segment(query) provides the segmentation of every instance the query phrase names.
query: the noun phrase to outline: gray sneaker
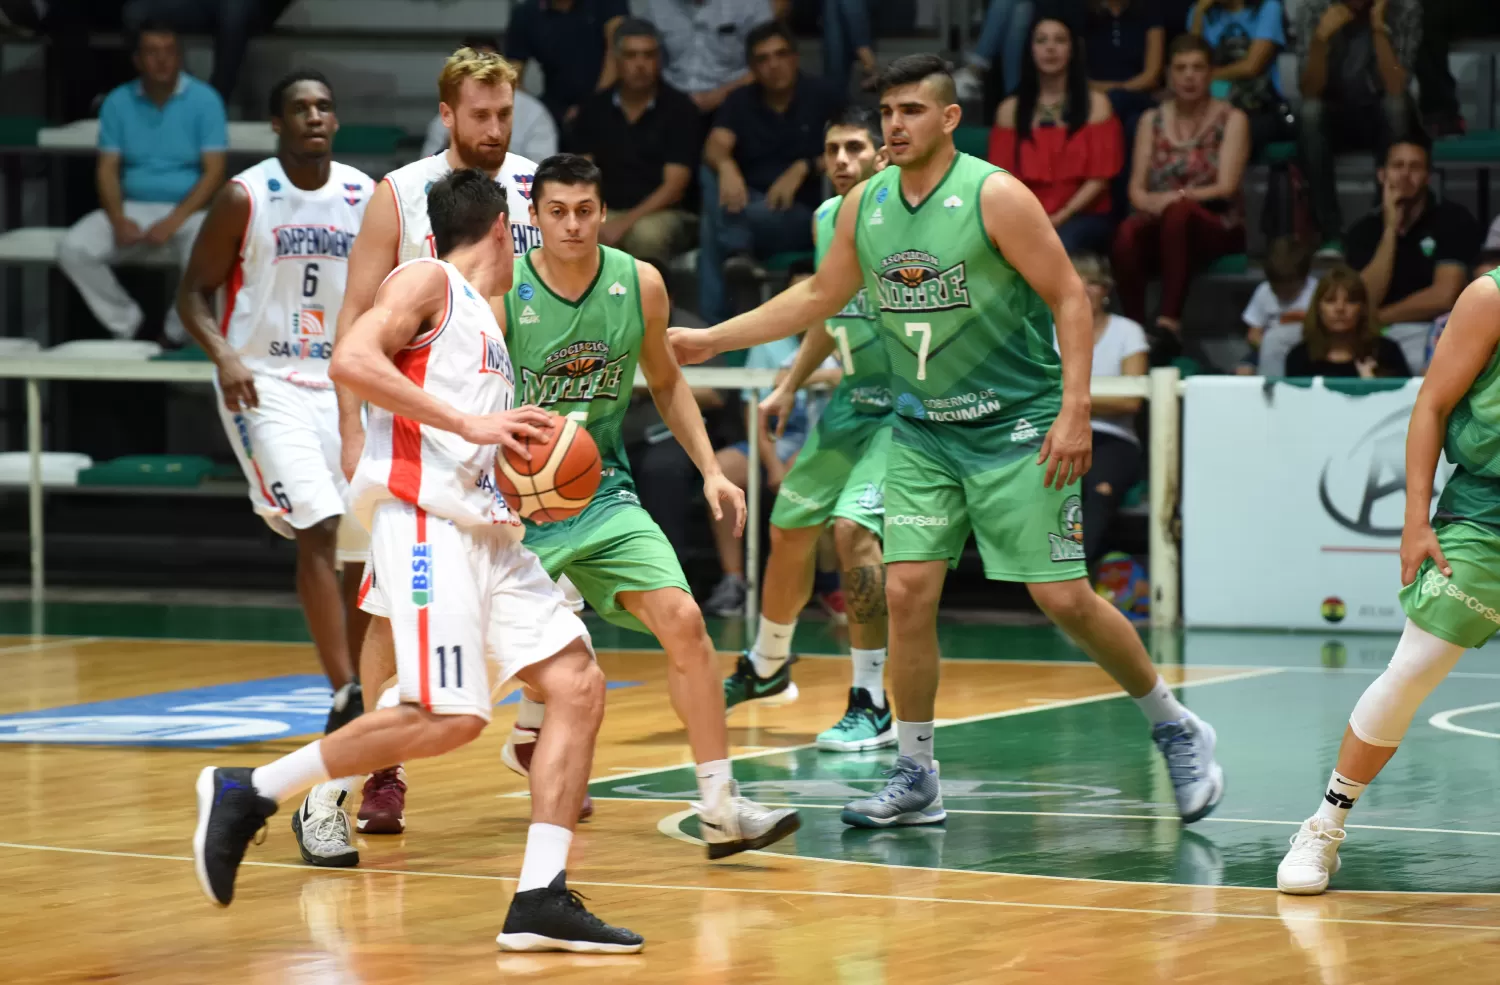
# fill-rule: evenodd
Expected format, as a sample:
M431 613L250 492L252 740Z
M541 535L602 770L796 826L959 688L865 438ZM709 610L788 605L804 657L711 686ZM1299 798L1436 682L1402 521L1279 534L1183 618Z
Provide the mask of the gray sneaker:
M722 617L730 617L743 615L746 599L747 589L743 577L736 575L724 575L702 607L704 614Z
M1215 760L1216 734L1210 725L1193 714L1179 721L1160 723L1152 729L1152 738L1166 761L1180 815L1184 824L1190 824L1209 815L1221 800L1224 789L1224 772Z
M334 781L320 784L310 791L299 810L294 813L291 824L302 857L307 864L323 867L348 867L357 865L359 861L358 850L353 846L350 820L342 807L347 795Z
M885 788L873 797L848 803L841 812L841 820L852 827L883 828L899 825L941 824L946 817L941 798L939 764L935 761L932 770L927 770L912 758L901 755L892 769L883 772L888 779Z

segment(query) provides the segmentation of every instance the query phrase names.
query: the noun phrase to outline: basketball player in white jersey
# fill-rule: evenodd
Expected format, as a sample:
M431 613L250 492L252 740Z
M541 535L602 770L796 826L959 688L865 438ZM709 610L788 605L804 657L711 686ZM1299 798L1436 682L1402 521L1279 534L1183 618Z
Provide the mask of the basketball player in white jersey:
M178 292L178 311L185 326L216 365L220 416L249 484L252 506L276 532L297 542L297 590L321 663L336 693L327 728L329 732L364 710L354 666L368 617L341 598L336 562L346 562L346 586L358 587L366 554L364 531L352 519L342 522L346 484L340 461L337 403L328 370L344 288L348 255L374 187L370 177L331 158L338 125L333 93L327 80L315 72L294 72L277 83L270 93L270 116L278 138L278 154L238 174L221 190L198 236ZM223 318L213 316L214 298L224 289Z
M529 223L528 208L535 163L509 152L517 72L499 54L460 48L447 59L438 78L439 112L450 133L450 146L440 154L427 157L389 173L378 185L350 256L348 282L340 315L342 330L369 309L381 282L397 264L420 256L435 256L432 231L427 214L427 189L455 168L477 168L491 175L506 191L514 213L511 226L514 254L519 255L540 242L540 231ZM405 784L400 767L392 766L371 776L365 783L357 825L363 834L400 834L404 829ZM358 398L340 391L339 400L344 473L351 476L365 437ZM370 687L366 705L373 707L391 671L392 657L374 638L360 660ZM324 800L338 795L321 787L311 800ZM330 846L327 850L345 858L351 853Z
M510 287L513 263L505 190L481 171L465 169L438 180L430 192L432 224L441 261L423 257L401 264L377 291L374 306L349 329L334 361L333 375L369 406L369 434L350 489L354 508L371 530L371 566L384 590L388 616L370 630L388 635L396 653L401 704L368 713L335 732L261 768L204 768L197 781L198 819L193 845L200 886L213 903L229 905L243 852L281 801L331 776L360 775L402 760L440 755L476 739L491 718L491 673L500 690L521 682L545 694L551 723L537 743L530 826L518 886L498 941L503 950L561 950L627 954L642 949L642 937L594 918L566 887L565 867L603 713L605 686L587 631L534 555L521 546L522 524L495 494L493 471L498 444L525 454L522 438L541 438L549 416L536 407L514 409L514 374L503 336L487 300Z

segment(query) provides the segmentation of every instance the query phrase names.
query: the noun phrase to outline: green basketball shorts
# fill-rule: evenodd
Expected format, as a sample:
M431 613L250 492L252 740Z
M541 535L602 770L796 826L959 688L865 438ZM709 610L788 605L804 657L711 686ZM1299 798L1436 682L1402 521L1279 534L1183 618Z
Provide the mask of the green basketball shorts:
M1430 558L1424 561L1412 583L1400 589L1400 598L1404 612L1413 623L1437 637L1466 648L1481 647L1500 627L1500 531L1467 520L1435 523L1439 544L1453 572L1451 578L1443 575Z
M618 626L643 633L649 632L639 620L619 606L618 593L673 588L690 591L676 554L669 541L644 508L625 504L593 514L592 507L572 520L528 527L523 544L537 555L549 577L555 579L567 575L590 606L606 620Z
M1086 576L1083 541L1081 490L1077 484L1058 490L1044 487L1045 466L1035 461L1051 419L982 426L924 422L898 416L894 429L885 484L885 562L943 560L955 565L972 530L989 580L1037 583L1069 580Z
M813 430L780 487L771 518L772 525L785 529L820 526L835 518L849 519L881 537L884 524L883 491L892 426L892 416L836 413L832 405Z

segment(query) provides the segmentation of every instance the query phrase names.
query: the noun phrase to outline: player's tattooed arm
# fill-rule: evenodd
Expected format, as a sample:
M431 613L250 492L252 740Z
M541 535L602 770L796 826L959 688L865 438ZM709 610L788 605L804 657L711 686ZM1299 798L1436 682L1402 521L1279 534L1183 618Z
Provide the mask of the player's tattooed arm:
M862 286L862 277L854 244L855 219L864 186L863 182L850 191L840 208L834 239L814 276L795 284L760 306L710 329L699 330L676 328L671 330L670 340L680 363L686 365L701 363L722 352L746 349L795 334L807 325L821 323L841 310Z
M252 374L220 331L213 311L215 295L228 280L235 264L241 257L251 213L250 193L242 182L232 180L220 190L200 230L179 286L176 299L177 310L185 328L216 366L220 387L226 407L234 414L258 405Z

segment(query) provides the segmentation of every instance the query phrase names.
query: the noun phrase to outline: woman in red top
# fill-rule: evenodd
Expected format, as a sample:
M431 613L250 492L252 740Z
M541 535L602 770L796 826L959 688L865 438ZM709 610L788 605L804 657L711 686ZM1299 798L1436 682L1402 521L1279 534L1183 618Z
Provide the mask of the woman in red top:
M1220 257L1245 249L1244 209L1241 185L1250 150L1249 122L1243 112L1210 95L1211 50L1200 37L1182 34L1169 46L1169 98L1142 117L1135 139L1129 194L1136 211L1121 224L1115 239L1112 259L1124 315L1144 324L1146 283L1159 272L1162 280L1161 303L1155 325L1158 345L1153 354L1158 363L1180 353L1180 318L1192 275Z
M1075 46L1073 33L1063 21L1045 15L1032 26L1030 56L1023 65L1018 91L999 105L988 154L990 162L1013 172L1037 195L1069 253L1106 251L1113 231L1109 183L1123 167L1123 141L1121 127L1105 94L1090 91L1081 46Z

